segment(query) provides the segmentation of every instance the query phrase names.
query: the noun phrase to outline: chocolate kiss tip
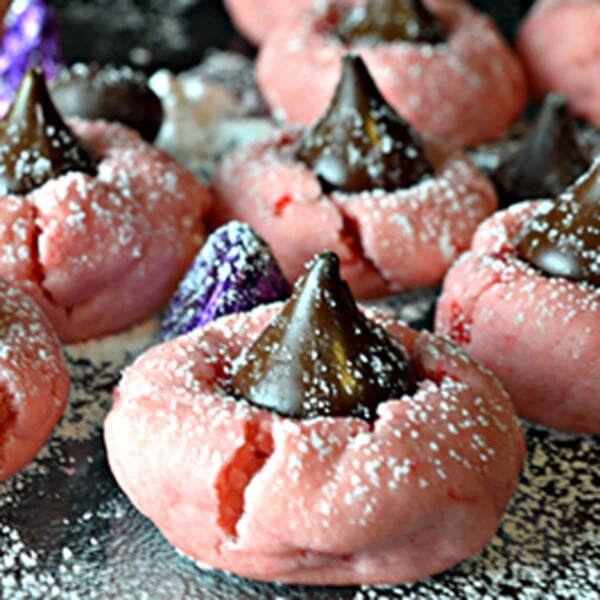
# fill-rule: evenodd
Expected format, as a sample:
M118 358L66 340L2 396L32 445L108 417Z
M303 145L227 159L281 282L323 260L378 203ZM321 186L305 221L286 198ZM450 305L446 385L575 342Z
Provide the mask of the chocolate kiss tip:
M445 27L428 9L422 0L370 0L367 4L354 11L350 11L346 19L341 22L338 28L338 34L345 43L361 43L370 45L380 43L400 41L435 44L445 42L447 35Z
M583 172L589 167L590 161L584 150L580 147L576 137L575 125L564 98L557 94L549 94L545 99L532 130L522 141L518 149L505 159L499 167L494 177L498 190L502 209L518 200L555 197L568 187Z
M554 93L546 96L543 103L536 121L534 136L546 135L546 137L560 137L560 132L569 132L569 140L574 140L573 121L567 107L566 99L560 95ZM555 135L548 136L548 133Z
M350 54L343 57L342 72L329 107L323 117L310 129L306 131L296 155L297 159L306 164L318 176L324 191L338 190L343 192L354 193L375 189L396 190L409 187L431 173L433 169L424 154L419 137L409 124L387 103L374 82L362 58L357 55Z
M0 162L4 168L0 176L0 193L24 194L69 171L79 171L94 175L96 171L95 160L63 120L54 105L48 91L43 70L38 67L26 72L7 115L0 123Z
M600 250L600 161L596 161L593 166L557 199L549 211L534 216L523 228L517 239L518 250L520 257L549 276L562 277L576 281L584 281L596 286L600 286L600 274L597 267Z
M343 55L342 62L342 70L338 86L335 92L334 98L332 102L332 110L335 106L350 105L355 105L359 110L367 112L370 103L387 105L387 101L383 97L371 75L363 59L357 54L351 53Z
M44 74L41 68L37 67L27 71L23 77L21 84L16 93L8 114L5 120L17 121L27 119L33 111L35 117L35 105L40 102L43 102L47 93Z
M297 282L292 296L280 313L238 360L232 382L233 393L237 397L286 416L297 418L310 418L320 416L353 416L369 420L373 419L379 403L391 398L398 398L411 389L413 382L412 368L405 350L391 340L383 330L369 322L356 306L347 285L340 277L339 260L336 255L326 252L316 258L305 275Z

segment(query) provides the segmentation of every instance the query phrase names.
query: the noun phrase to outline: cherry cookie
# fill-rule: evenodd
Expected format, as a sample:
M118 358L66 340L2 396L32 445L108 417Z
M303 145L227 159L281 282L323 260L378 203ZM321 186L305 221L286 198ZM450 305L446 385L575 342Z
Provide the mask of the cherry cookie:
M363 58L384 97L404 117L421 132L441 137L463 146L473 145L498 137L523 111L527 100L526 82L518 61L492 22L465 2L450 0L370 0L351 8L345 3L332 2L327 11L312 12L279 27L262 45L257 62L257 77L264 96L276 114L293 123L310 124L322 114L330 101L341 70L342 57L349 52L357 53Z
M115 332L149 317L165 304L204 240L203 216L208 210L211 198L209 192L196 178L167 155L142 141L137 133L118 124L76 120L65 123L52 103L41 71L33 70L26 75L9 113L0 126L0 276L16 283L31 294L47 314L64 342L75 342Z
M317 584L395 583L413 580L444 570L480 549L491 539L516 485L525 452L524 438L511 403L498 381L454 345L427 332L419 333L382 312L358 309L339 273L339 261L327 252L316 259L287 302L261 306L248 313L230 315L149 350L124 372L104 427L109 463L118 483L140 511L150 518L177 549L206 565L261 580Z
M0 481L10 477L31 461L43 445L63 413L67 402L70 384L69 374L60 343L49 321L30 297L17 288L10 285L5 280L0 280Z
M535 96L540 97L551 91L558 92L567 98L570 107L576 115L583 117L600 127L600 67L594 41L600 33L600 6L596 0L538 0L525 19L517 35L516 48L524 66L531 89Z
M600 161L596 163L555 201L521 202L495 215L481 225L473 240L471 250L460 258L446 276L436 315L436 332L448 336L496 374L505 386L521 415L546 426L571 431L600 433L600 397L597 390L600 379Z
M367 298L439 283L450 264L467 247L478 223L496 209L496 197L491 184L462 153L428 137L421 138L382 98L361 59L355 55L343 58L344 68L332 104L319 122L309 130L287 130L266 141L240 148L225 156L215 173L213 187L216 197L212 220L216 225L235 219L249 223L269 244L288 279L292 282L301 275L307 261L325 248L340 256L343 277L358 297Z

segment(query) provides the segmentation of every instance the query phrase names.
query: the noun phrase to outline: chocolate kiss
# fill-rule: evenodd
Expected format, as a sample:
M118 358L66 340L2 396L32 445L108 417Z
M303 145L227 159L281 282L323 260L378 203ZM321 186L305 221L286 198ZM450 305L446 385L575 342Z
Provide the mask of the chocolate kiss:
M421 0L372 0L364 7L359 7L350 12L347 18L339 25L338 34L342 40L348 43L376 44L382 42L406 41L413 42L423 42L432 44L443 43L447 36L445 28L442 24L425 6Z
M327 252L318 256L307 273L297 282L292 296L279 314L242 356L232 381L234 395L283 415L298 418L335 415L342 416L354 416L370 420L374 418L376 406L382 401L400 397L413 388L412 368L406 351L391 340L383 330L368 321L358 309L345 282L340 278L339 260L335 254Z
M551 276L559 276L578 281L585 281L600 287L600 160L569 189L560 196L548 211L536 215L525 225L517 241L519 254L522 258Z
M590 167L590 160L578 144L575 123L567 108L565 98L556 94L549 94L545 99L534 128L521 142L517 150L502 162L494 176L501 201L501 206L505 207L521 199L552 198L557 196L580 175Z
M42 69L33 69L26 73L16 94L9 112L0 125L0 194L24 194L40 186L45 182L69 171L79 171L91 174L96 174L95 161L60 116L50 98Z
M161 101L147 84L146 77L142 73L134 71L127 67L104 66L75 64L69 70L65 70L51 84L50 91L55 104L63 115L69 117L79 117L90 120L101 119L120 122L138 131L142 137L148 141L154 141L162 123L163 113Z
M419 138L409 124L397 114L381 95L361 58L353 55L343 57L342 74L327 112L305 135L296 156L317 174L325 191L335 189L347 192L358 192L376 188L394 190L408 187L434 171L424 155Z

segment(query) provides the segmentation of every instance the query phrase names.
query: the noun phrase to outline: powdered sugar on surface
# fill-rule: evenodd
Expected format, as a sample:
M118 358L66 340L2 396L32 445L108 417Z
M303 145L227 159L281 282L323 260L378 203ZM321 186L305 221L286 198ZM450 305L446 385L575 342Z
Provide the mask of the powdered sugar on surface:
M496 197L490 185L462 154L427 138L425 142L427 158L436 165L436 177L426 178L405 189L392 191L374 190L358 193L323 193L315 175L295 158L302 130L287 128L264 141L242 147L224 157L214 175L213 184L216 199L213 217L219 223L232 219L245 220L269 243L285 274L293 281L303 272L305 262L325 247L337 253L341 258L342 274L358 297L371 297L439 283L452 260L467 248L476 226L496 208ZM307 228L319 227L319 239L310 238Z
M101 435L101 421L111 401L111 392L124 365L152 339L155 324L149 323L122 336L67 349L73 384L70 406L62 422L38 458L22 473L0 485L0 581L3 597L19 600L33 598L172 598L189 597L252 600L287 599L296 600L379 600L399 598L560 598L597 599L600 517L600 447L597 437L562 434L526 424L529 455L516 494L493 540L482 552L445 573L417 583L400 586L330 588L258 584L217 571L197 569L196 564L178 554L119 491L106 466ZM425 294L410 297L405 306L399 297L391 303L405 314L413 315L424 321L428 305ZM377 478L377 457L373 457L366 478ZM397 465L399 478L404 465Z
M345 11L339 2L325 15L307 12L302 17L288 22L267 38L257 60L257 77L264 96L277 114L294 123L311 123L324 113L338 79L341 55L349 51L359 53L365 61L381 92L397 111L423 132L453 140L462 145L474 145L497 136L521 113L526 98L525 81L521 68L493 26L474 11L467 3L435 2L434 14L448 27L450 34L446 44L413 44L401 42L369 46L360 44L344 45L335 34L337 20ZM282 68L294 73L294 77L280 78ZM407 79L412 85L404 85Z

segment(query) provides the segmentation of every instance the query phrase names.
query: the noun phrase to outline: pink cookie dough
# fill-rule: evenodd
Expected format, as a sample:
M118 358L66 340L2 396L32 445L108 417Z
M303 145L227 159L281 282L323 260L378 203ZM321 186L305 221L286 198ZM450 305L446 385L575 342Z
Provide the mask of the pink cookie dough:
M460 258L447 274L436 312L436 332L448 336L462 345L469 354L493 371L505 386L519 413L528 419L556 429L600 434L600 396L597 389L600 379L600 288L560 278L548 277L519 258L514 241L517 234L537 209L549 201L520 203L494 216L482 224L474 238L471 250Z
M71 128L93 151L99 160L96 177L79 172L69 172L24 195L8 195L0 198L0 276L17 284L33 296L48 316L64 342L75 342L115 332L149 317L166 303L205 238L203 220L211 202L210 192L193 174L177 164L169 155L142 141L138 134L120 125L101 122L69 121Z
M211 218L215 226L234 219L249 223L269 244L288 280L294 281L304 272L305 264L325 248L334 252L340 257L342 276L349 284L355 296L369 298L439 283L447 269L461 252L467 249L477 224L496 210L497 200L492 185L469 161L463 153L440 143L425 140L425 153L435 168L435 176L404 190L389 192L380 190L358 193L322 193L318 179L310 169L293 157L302 134L297 130L280 133L267 141L241 148L227 155L217 169L213 181L215 204Z
M176 548L203 564L255 579L314 584L371 584L409 582L445 570L488 544L514 491L525 455L524 438L512 405L498 381L453 344L428 333L419 333L383 314L367 310L367 314L407 347L417 372L417 391L411 396L391 399L379 405L374 423L347 417L321 417L297 421L232 398L218 382L244 347L251 343L282 307L278 304L256 308L253 312L229 316L148 351L126 371L114 394L114 404L105 423L105 438L110 466L119 484L138 509L151 519Z
M453 0L426 0L426 5L446 26L450 33L446 44L436 46L403 42L348 46L334 36L335 24L339 19L334 8L326 15L314 12L280 27L263 43L257 62L257 78L265 98L277 114L294 123L310 124L322 115L329 103L341 72L341 57L350 51L362 57L383 96L404 117L421 132L441 137L464 146L474 145L497 137L522 113L527 99L526 82L520 64L492 22L465 2ZM345 9L338 7L337 14L343 13Z
M324 4L322 0L225 0L224 3L235 25L250 41L259 46L274 29L306 10ZM346 0L346 3L351 4L351 0Z
M596 41L600 35L600 4L595 0L546 0L535 4L518 33L516 47L525 69L533 93L539 98L551 91L559 92L566 98L572 111L576 114L592 122L600 128L600 50Z
M19 289L0 279L0 482L16 473L32 460L45 442L64 411L70 387L70 377L58 338L48 319L33 300Z

